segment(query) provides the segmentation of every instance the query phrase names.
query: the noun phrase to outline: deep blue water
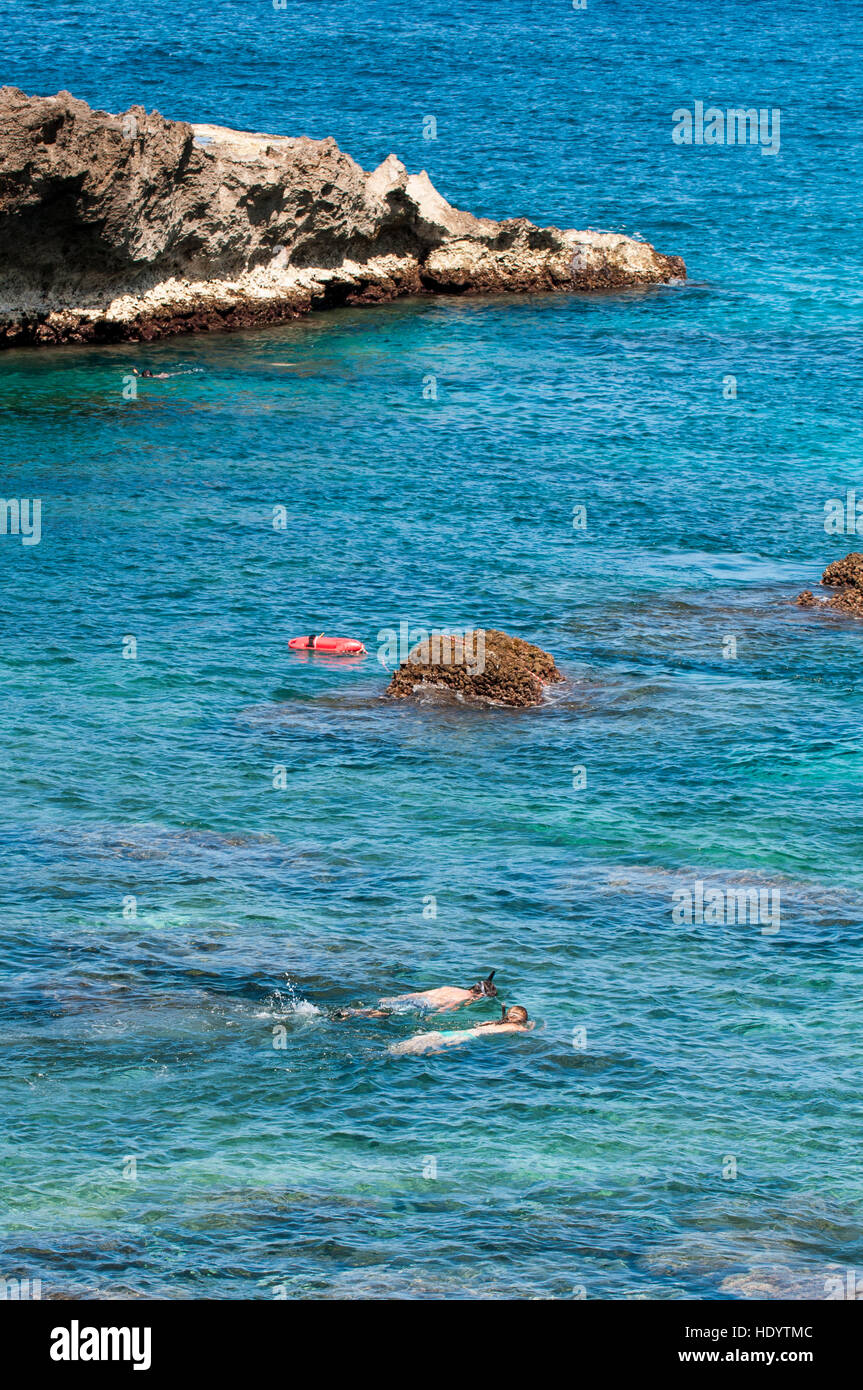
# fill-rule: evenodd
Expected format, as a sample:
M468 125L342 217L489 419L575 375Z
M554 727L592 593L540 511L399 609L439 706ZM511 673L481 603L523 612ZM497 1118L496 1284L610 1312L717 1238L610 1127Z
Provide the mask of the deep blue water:
M0 536L2 776L2 1276L41 1277L45 1292L175 1296L644 1297L823 1296L831 1271L860 1267L861 695L863 626L797 609L790 599L856 541L824 534L823 502L861 484L859 210L863 50L857 7L762 4L508 3L254 3L22 6L0 0L0 77L32 93L67 89L108 110L142 102L172 117L335 139L369 169L393 150L458 205L486 215L625 230L687 259L689 284L617 296L418 301L328 314L261 333L169 340L145 351L155 369L197 368L123 400L122 376L143 354L135 347L6 352L0 359L2 495L43 499L41 544ZM404 620L420 626L495 625L546 646L570 678L541 709L519 713L385 705L376 634ZM328 1010L405 989L471 981L495 966L505 1001L528 1006L537 1030L422 1058L389 1056L387 1047L419 1026L411 1017L337 1025ZM695 102L781 109L781 152L675 146L670 112ZM672 894L697 882L781 890L781 928L675 924ZM363 637L373 654L356 664L291 657L287 638L314 629ZM587 530L572 530L574 506L587 506Z

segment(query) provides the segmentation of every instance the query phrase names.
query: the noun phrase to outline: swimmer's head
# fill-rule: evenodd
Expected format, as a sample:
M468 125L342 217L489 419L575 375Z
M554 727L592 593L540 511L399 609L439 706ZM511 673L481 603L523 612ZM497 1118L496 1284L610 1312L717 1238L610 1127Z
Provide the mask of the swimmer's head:
M503 1005L501 1022L505 1022L523 1025L528 1022L528 1011L522 1006L513 1006L508 1008Z
M494 998L497 994L497 990L492 981L496 971L492 970L488 976L483 980L476 983L470 989L470 993L476 998Z

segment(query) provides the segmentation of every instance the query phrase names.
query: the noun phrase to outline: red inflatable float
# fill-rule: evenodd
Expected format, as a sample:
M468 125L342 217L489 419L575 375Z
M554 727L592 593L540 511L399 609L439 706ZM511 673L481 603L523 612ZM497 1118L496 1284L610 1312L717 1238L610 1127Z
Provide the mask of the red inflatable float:
M331 655L353 655L366 654L366 649L361 641L354 639L327 637L321 634L317 635L301 636L289 640L289 648L296 651L315 651Z

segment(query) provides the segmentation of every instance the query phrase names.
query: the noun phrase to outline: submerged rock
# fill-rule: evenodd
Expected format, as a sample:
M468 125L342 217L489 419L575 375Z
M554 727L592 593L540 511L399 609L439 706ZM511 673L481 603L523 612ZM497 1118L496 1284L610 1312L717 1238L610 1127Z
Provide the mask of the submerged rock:
M796 602L801 607L827 608L836 611L843 612L851 616L863 617L863 553L851 552L843 559L830 563L823 573L821 582L823 586L839 588L840 592L827 599L819 599L810 591L804 591L797 597Z
M537 646L499 631L478 629L461 635L436 635L414 647L392 677L385 695L395 698L427 697L432 694L467 702L527 708L541 702L546 685L566 679L555 665L554 658Z
M424 172L413 176L393 154L369 174L329 139L290 138L175 122L135 105L120 116L97 111L65 92L41 99L6 86L0 94L0 345L155 338L172 333L243 327L289 319L317 307L389 300L405 294L608 289L685 279L684 261L620 234L539 229L523 218L497 222L458 211L438 194Z

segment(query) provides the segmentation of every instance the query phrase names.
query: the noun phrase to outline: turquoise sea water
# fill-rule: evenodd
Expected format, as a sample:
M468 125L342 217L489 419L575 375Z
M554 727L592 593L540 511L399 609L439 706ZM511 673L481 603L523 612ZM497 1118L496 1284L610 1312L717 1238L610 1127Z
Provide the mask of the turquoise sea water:
M220 3L193 11L172 1L129 12L92 0L31 15L0 2L0 76L30 92L70 91L110 110L141 101L169 116L335 139L370 169L393 149L455 203L479 213L625 230L687 259L689 284L614 296L419 301L322 315L281 329L134 346L15 352L0 356L2 495L43 499L41 544L0 537L2 773L2 1276L42 1278L44 1293L192 1297L700 1297L823 1295L831 1271L863 1268L859 1155L863 626L789 603L856 540L824 535L823 502L861 484L859 219L861 30L854 6L600 4L401 5ZM546 646L570 678L539 710L517 712L387 706L376 634L399 625L500 627ZM528 1006L536 1031L414 1058L387 1054L417 1020L331 1022L331 1008L438 983L468 983L495 967L504 1001ZM698 101L782 109L782 149L675 147L670 112ZM672 894L695 883L780 889L782 927L676 925ZM313 629L363 637L372 653L361 663L292 657L287 639ZM123 399L123 375L141 363L182 374Z

